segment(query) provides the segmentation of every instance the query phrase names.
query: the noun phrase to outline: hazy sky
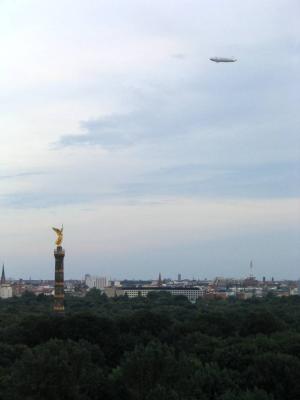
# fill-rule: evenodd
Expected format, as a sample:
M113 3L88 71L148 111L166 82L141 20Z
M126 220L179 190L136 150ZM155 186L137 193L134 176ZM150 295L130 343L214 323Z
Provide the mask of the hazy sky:
M0 199L1 233L0 258L5 262L7 275L15 277L51 278L54 273L53 249L55 236L50 227L65 224L66 277L82 277L86 272L120 278L155 278L160 270L163 276L212 277L219 275L243 277L249 273L249 263L252 258L257 277L296 278L300 277L300 111L300 23L300 4L299 0L55 0L0 0ZM235 56L239 61L231 64L216 64L208 60L213 56Z

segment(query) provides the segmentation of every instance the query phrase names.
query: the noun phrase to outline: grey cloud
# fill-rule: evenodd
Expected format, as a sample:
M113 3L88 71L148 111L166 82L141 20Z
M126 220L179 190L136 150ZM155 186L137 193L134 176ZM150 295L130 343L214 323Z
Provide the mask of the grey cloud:
M207 133L221 135L227 129L240 129L241 124L245 126L252 136L256 136L257 123L269 124L267 135L274 129L290 127L294 130L295 123L291 124L288 120L291 116L299 120L298 110L296 105L299 100L299 92L296 88L291 86L291 77L296 75L297 64L286 65L285 59L276 62L281 64L274 66L274 60L268 58L268 64L264 65L262 60L258 56L256 64L246 53L245 58L234 65L214 65L209 60L205 60L206 64L205 69L200 71L193 69L192 74L187 68L186 75L176 81L158 82L152 86L151 92L145 91L134 106L134 110L126 114L114 114L96 119L82 121L80 125L83 134L73 135L63 135L57 145L62 146L98 145L110 149L116 149L141 143L164 142L175 136L187 137L196 132L206 140L211 141Z
M216 49L226 55L234 54L238 59L237 63L230 65L217 65L209 61L209 45L198 53L196 43L187 48L179 47L183 52L168 54L166 64L160 66L164 72L156 74L157 79L139 76L134 83L134 94L131 86L128 104L132 111L124 114L117 113L80 122L81 134L64 134L56 145L61 148L72 146L100 146L117 153L124 148L129 148L127 156L141 158L141 172L136 174L131 171L131 176L111 183L115 191L109 194L107 198L137 201L149 197L158 195L183 196L290 197L299 195L298 185L299 175L297 171L299 159L297 127L300 123L298 108L300 98L297 78L299 66L299 57L295 56L295 41L292 36L283 35L275 40L272 35L267 35L259 40L254 40L251 34L246 43L238 38L227 46L226 39L210 49L214 53ZM98 200L102 196L90 194L84 201ZM181 60L185 58L185 62L176 62L172 59Z
M0 206L3 206L7 208L20 209L44 209L65 206L80 205L84 206L88 204L98 203L105 202L113 203L125 200L123 196L120 200L118 196L121 192L118 188L110 190L100 190L88 191L81 190L80 184L77 186L69 187L65 188L60 185L52 190L40 190L36 188L30 191L17 192L17 191L0 196Z
M172 168L164 168L142 177L141 181L126 186L123 193L132 196L145 196L153 194L159 195L182 196L196 196L213 197L218 196L225 197L250 198L295 197L300 196L300 189L298 183L300 179L300 162L296 163L272 163L259 165L237 166L214 166L199 164L195 164L179 165Z
M21 178L25 178L29 177L38 176L46 174L46 172L42 171L37 171L33 172L24 172L12 174L2 175L0 175L0 180L13 179Z
M80 135L66 135L61 138L60 145L64 146L75 145L93 145L100 144L105 147L111 148L127 146L131 144L136 133L135 115L134 113L127 115L118 115L118 114L95 120L85 121L81 122L81 129L87 133Z
M186 55L183 53L175 53L171 55L171 57L178 60L182 60L186 58Z
M99 145L109 148L118 148L130 145L144 141L150 142L157 139L174 135L184 134L191 128L194 123L194 119L178 110L177 114L173 114L173 110L158 104L157 106L150 106L147 108L129 113L125 115L112 115L102 119L86 121L81 123L82 130L87 133L80 135L67 135L63 136L59 144L62 146L77 145ZM193 113L193 110L189 110L188 114Z
M82 203L90 201L90 200L87 196L80 194L74 195L73 193L72 195L60 194L60 195L48 193L26 192L18 192L12 193L0 197L0 205L10 208L21 209L41 209L60 206Z
M93 191L87 192L79 190L75 187L67 192L61 186L58 193L46 192L33 192L13 193L0 197L0 205L11 208L22 209L39 209L70 205L80 205L98 203L123 204L134 205L144 203L151 204L153 196L180 197L217 197L251 198L294 197L300 196L300 191L298 183L300 179L300 162L290 162L288 163L270 163L250 165L221 165L199 164L178 164L171 167L159 168L147 173L140 173L139 178L134 181L115 184L113 190ZM153 202L161 204L168 200L160 199Z

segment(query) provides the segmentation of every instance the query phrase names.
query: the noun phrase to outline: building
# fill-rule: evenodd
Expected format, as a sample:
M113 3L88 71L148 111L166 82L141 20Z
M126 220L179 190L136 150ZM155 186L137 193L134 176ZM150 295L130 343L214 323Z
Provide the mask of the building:
M0 285L0 298L6 299L11 297L13 296L13 292L12 287L9 283L6 283L5 272L4 268L4 264L3 263L2 270Z
M90 289L95 288L101 290L103 290L107 285L107 281L106 277L90 276L92 275L86 274L85 277L85 282L86 286Z
M4 285L0 285L0 298L5 299L9 298L13 296L13 293L12 286L8 284L2 284Z
M27 289L26 288L26 283L21 280L17 281L15 281L12 285L12 292L13 296L17 296L18 297L22 295Z
M170 287L166 286L156 287L137 287L133 286L131 287L108 287L104 289L105 294L109 297L122 296L127 296L130 298L132 298L140 296L147 297L150 292L166 292L172 295L176 296L183 296L187 297L189 301L194 302L199 298L204 296L205 290L203 287Z

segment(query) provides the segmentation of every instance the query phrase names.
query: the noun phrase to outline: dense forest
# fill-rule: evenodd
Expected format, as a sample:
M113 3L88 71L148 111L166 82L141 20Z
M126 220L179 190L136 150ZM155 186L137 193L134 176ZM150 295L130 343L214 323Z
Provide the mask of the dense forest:
M200 300L195 304L190 304L184 296L173 297L164 293L153 293L147 298L129 299L125 297L109 299L96 290L91 290L85 298L66 297L66 313L64 317L54 316L51 311L52 299L44 296L35 296L27 292L20 298L13 298L0 301L0 399L13 400L61 400L99 400L211 400L300 400L300 296L277 298L270 296L264 299L255 299L247 301L227 300Z

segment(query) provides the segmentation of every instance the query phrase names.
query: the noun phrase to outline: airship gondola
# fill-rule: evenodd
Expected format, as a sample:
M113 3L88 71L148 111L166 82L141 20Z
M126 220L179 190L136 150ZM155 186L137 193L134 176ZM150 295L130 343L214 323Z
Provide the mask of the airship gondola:
M220 57L213 57L209 59L212 61L217 63L224 62L222 63L226 62L224 63L231 62L235 62L238 60L234 58Z

